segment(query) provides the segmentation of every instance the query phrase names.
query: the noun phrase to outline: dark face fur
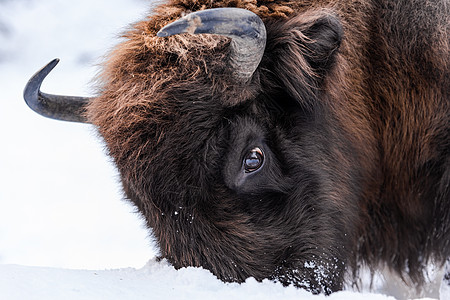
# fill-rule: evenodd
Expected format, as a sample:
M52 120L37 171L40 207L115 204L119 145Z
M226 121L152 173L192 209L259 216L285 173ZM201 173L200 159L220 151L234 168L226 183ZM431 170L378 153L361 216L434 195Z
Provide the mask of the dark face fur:
M260 280L267 278L275 278L286 283L293 282L297 285L318 292L322 290L326 292L339 288L345 260L345 228L335 216L341 212L338 203L333 202L322 185L331 174L319 168L325 155L321 149L327 149L330 135L324 128L325 121L291 104L292 98L281 93L270 97L261 97L232 108L224 108L208 99L180 100L179 114L171 123L171 127L165 127L157 149L157 157L148 164L135 183L124 181L129 195L144 211L151 210L152 218L148 220L161 247L162 255L177 267L190 266L201 266L210 270L220 278L229 281L242 281L251 275ZM173 97L179 96L174 90Z

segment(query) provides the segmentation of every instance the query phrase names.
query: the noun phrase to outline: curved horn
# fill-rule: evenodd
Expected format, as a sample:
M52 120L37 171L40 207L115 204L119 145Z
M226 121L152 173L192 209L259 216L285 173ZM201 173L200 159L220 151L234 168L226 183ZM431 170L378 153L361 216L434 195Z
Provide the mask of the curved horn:
M246 82L249 81L261 60L265 49L266 41L266 30L263 22L257 15L245 9L233 8L218 8L194 12L162 28L156 35L160 37L165 37L182 33L201 34L216 34L226 36L231 38L230 64L233 69L234 75L237 80Z
M54 59L30 78L24 90L24 99L28 106L34 111L43 116L54 119L75 122L88 123L88 121L84 115L86 105L90 102L91 98L82 97L64 96L47 94L40 91L40 86L45 78L58 63L60 59Z

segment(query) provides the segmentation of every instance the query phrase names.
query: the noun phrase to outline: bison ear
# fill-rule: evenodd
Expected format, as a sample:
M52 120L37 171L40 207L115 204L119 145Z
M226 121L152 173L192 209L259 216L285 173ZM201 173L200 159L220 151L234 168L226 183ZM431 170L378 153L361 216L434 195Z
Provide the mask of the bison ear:
M309 102L311 98L321 86L324 79L335 64L337 55L343 36L343 29L338 17L328 10L319 10L298 15L287 21L278 21L267 26L268 32L268 37L266 53L266 62L273 73L283 85L287 88L291 95L300 102Z
M301 26L305 28L300 28L302 34L306 38L301 38L296 42L302 44L302 49L306 59L315 72L322 76L326 75L327 71L332 67L335 61L336 55L341 43L343 36L343 29L340 21L333 15L329 14L325 14Z

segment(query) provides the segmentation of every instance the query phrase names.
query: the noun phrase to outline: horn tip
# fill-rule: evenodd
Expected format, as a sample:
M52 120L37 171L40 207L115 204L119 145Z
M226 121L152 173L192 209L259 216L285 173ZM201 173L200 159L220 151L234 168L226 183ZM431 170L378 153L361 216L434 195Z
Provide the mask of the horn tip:
M51 68L52 70L60 61L60 59L58 58L56 58L54 59L47 64L47 66Z

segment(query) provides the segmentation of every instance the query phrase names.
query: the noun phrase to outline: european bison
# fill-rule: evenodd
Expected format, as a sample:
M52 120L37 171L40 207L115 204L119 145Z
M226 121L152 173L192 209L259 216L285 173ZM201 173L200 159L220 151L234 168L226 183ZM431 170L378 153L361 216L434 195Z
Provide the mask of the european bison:
M251 275L258 280L267 278L326 294L342 289L346 271L357 277L359 265L365 264L372 268L384 264L419 286L423 282L425 266L431 261L441 266L450 255L450 105L449 42L450 6L448 1L415 0L307 0L289 1L267 0L167 0L125 35L126 39L111 52L101 75L98 98L65 97L40 93L40 83L58 61L52 62L32 78L25 91L25 99L36 112L58 119L93 123L97 127L120 173L126 195L142 213L160 248L161 256L177 267L200 266L209 270L222 280L242 282Z

